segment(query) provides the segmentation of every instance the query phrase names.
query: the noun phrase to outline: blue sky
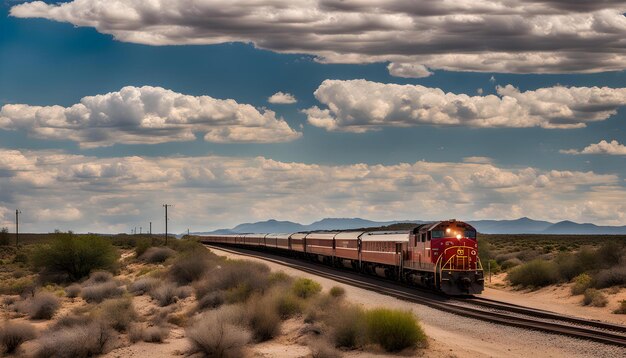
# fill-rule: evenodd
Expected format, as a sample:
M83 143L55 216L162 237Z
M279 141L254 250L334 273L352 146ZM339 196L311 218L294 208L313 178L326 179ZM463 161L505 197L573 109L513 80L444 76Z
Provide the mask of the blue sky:
M417 85L472 97L497 94L496 86L513 85L520 93L557 86L589 88L596 86L620 89L626 84L625 70L585 73L549 70L530 74L516 69L479 72L441 69L429 64L430 76L415 78L394 77L386 67L391 61L374 61L368 57L346 65L333 58L319 62L321 49L291 55L280 50L262 50L249 43L154 45L139 41L114 39L107 29L75 25L79 20L30 15L8 16L16 1L3 3L0 14L0 105L54 106L71 107L85 97L120 91L124 86L161 88L188 96L204 96L251 105L263 114L266 108L275 112L276 121L282 118L297 138L285 141L204 140L198 131L195 140L156 143L120 140L112 144L80 146L81 141L65 135L34 135L36 129L17 125L0 125L0 149L17 156L0 169L0 209L0 225L11 224L10 212L16 207L29 208L25 218L34 232L58 228L82 231L124 231L140 222L161 220L157 193L169 192L175 200L199 190L213 199L224 198L223 206L177 203L172 225L176 230L217 228L240 222L276 218L308 222L327 216L360 216L372 219L435 219L455 215L465 219L508 218L526 215L539 219L587 221L616 225L625 220L625 155L604 150L588 150L594 154L571 155L562 151L583 148L604 141L626 144L626 101L608 104L618 113L574 129L532 127L526 128L464 124L410 123L404 126L382 125L362 133L335 113L340 130L313 125L303 111L314 106L328 108L313 94L325 80L364 80L382 85L395 84ZM433 194L450 187L436 187L450 175L434 169L418 173L416 168L396 170L401 176L430 175L433 183L427 188L388 187L384 181L364 188L360 184L329 181L324 186L346 187L339 193L318 198L311 185L292 191L258 183L244 190L225 189L222 184L200 188L191 184L166 183L161 188L146 184L149 180L120 184L122 174L113 181L106 182L100 177L91 176L82 183L58 176L34 187L20 186L17 177L42 170L18 166L20 159L29 164L56 154L65 156L54 170L70 172L80 166L119 162L135 156L163 170L175 170L162 163L169 158L181 158L182 169L195 160L215 160L224 163L259 159L294 165L320 166L331 173L352 172L351 166L362 162L370 173L375 165L383 165L389 173L400 163L444 163L460 176L451 178L460 184L467 197L459 202ZM580 182L554 183L556 187L573 187L569 191L534 192L536 202L524 203L530 179L476 188L460 178L490 170L522 177L521 171L529 168L535 171L534 178L556 171L574 173L582 178ZM135 214L98 216L97 200L85 202L105 194L118 198L106 204ZM271 104L267 98L279 91L294 95L297 104ZM65 194L63 180L69 180L81 194L80 198ZM272 197L270 205L244 205L244 197L259 201ZM255 179L276 181L275 175L262 170ZM40 196L48 211L33 203ZM396 199L381 199L377 193L383 192ZM346 112L362 113L362 109L344 108ZM280 204L302 202L298 208ZM545 200L552 210L538 204ZM218 170L211 169L213 180ZM139 200L151 204L137 205Z

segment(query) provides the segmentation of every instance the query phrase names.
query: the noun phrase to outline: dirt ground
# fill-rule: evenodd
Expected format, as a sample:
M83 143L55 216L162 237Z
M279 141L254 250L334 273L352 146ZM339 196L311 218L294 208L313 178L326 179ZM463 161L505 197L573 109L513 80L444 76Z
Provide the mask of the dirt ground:
M530 356L543 357L626 357L626 350L605 345L515 328L501 326L444 313L422 306L340 283L267 261L241 256L218 250L212 250L217 254L232 258L242 258L264 262L273 270L279 270L291 275L311 278L320 283L326 291L333 286L342 286L346 291L346 300L360 304L367 308L372 308L381 306L411 310L416 314L429 338L429 347L416 352L410 356L435 357L526 357ZM298 349L286 349L284 342L269 341L252 349L256 356L267 357L303 357ZM380 357L389 356L382 353L346 352L345 357ZM517 296L518 302L530 305L524 301L525 293L501 291L489 288L489 292L504 292L512 297Z
M536 308L588 319L592 319L619 324L626 325L626 315L611 313L619 307L620 300L626 300L626 289L622 288L610 289L601 290L606 294L609 302L606 307L593 307L581 305L583 295L571 296L571 283L559 285L549 286L536 290L516 290L506 284L505 279L506 273L501 274L492 276L491 283L487 280L485 292L480 296L492 299Z

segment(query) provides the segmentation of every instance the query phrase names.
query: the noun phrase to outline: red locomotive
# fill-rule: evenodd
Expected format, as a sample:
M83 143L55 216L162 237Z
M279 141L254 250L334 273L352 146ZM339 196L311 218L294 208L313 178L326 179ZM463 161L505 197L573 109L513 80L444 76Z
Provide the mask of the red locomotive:
M286 251L304 257L333 265L342 266L390 278L433 288L450 295L466 295L482 293L484 287L483 270L478 254L476 231L471 225L460 221L450 220L419 225L408 231L381 232L377 231L306 232L289 234L238 234L202 236L202 242L211 243L237 245Z

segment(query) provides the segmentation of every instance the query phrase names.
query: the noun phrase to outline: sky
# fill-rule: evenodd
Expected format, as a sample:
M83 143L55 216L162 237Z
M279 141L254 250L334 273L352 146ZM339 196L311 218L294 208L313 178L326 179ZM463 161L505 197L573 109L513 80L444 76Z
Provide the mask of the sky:
M606 225L626 225L626 6L623 1L517 0L378 1L304 0L213 1L209 0L81 0L54 2L4 0L0 6L0 225L14 229L15 209L21 210L20 231L129 232L153 224L153 232L164 231L163 204L170 204L170 232L201 231L270 219L309 223L325 217L360 217L373 220L508 219L523 217L553 221L568 220Z

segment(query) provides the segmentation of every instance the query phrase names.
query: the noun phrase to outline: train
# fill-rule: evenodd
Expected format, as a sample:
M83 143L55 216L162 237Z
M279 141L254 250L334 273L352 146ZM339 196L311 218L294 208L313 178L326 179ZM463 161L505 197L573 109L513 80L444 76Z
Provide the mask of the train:
M455 296L480 294L484 288L484 276L483 269L478 253L477 233L475 228L467 223L453 219L417 225L406 231L321 231L286 233L254 234L217 234L200 236L200 241L206 244L217 244L278 251L300 258L318 261L329 265L348 268L428 288Z

